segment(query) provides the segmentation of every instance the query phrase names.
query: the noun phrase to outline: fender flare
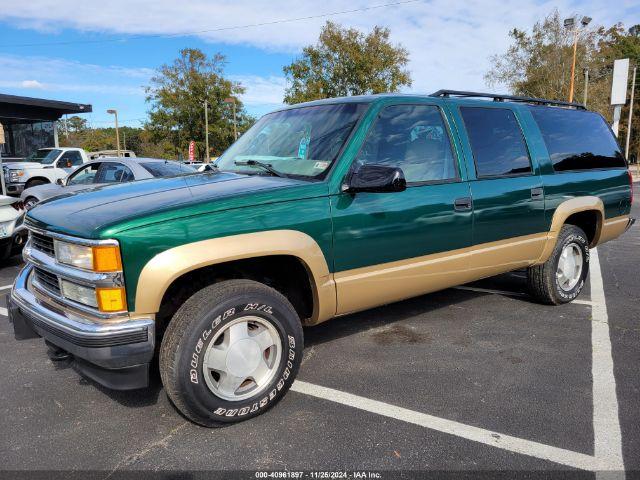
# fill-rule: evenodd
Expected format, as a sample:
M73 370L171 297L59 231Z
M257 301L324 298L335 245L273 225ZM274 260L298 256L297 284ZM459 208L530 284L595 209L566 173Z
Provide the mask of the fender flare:
M276 255L288 255L298 258L304 265L308 273L313 295L313 315L304 324L315 324L333 317L336 311L336 296L335 283L322 250L314 239L303 232L291 230L274 230L214 238L186 244L166 250L152 258L143 268L138 279L135 300L135 315L154 314L159 310L165 292L176 279L187 273L205 267L237 260Z
M598 219L594 239L591 246L594 246L598 244L602 230L602 226L604 221L604 205L601 199L595 196L583 196L569 199L564 201L558 205L554 212L546 242L542 253L536 264L540 264L545 262L549 258L555 247L558 235L562 227L570 216L576 213L588 211L595 211Z

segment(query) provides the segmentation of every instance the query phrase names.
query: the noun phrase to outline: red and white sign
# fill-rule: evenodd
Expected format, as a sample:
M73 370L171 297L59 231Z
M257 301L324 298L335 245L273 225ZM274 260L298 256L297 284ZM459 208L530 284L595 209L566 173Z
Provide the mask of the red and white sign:
M190 141L189 146L189 161L194 161L195 159L195 141Z

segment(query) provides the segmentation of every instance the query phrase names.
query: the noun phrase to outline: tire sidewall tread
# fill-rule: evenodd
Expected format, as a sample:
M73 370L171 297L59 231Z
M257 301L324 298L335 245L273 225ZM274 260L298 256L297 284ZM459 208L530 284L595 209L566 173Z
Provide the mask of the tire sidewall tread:
M284 296L275 290L259 282L248 280L227 280L206 287L194 294L178 309L168 326L160 350L160 374L168 396L177 409L191 420L201 425L215 427L251 418L264 412L277 403L291 386L301 363L303 347L303 336L301 324L294 308ZM276 329L280 335L282 346L282 361L268 388L246 400L232 402L215 396L209 389L203 377L202 364L208 344L227 324L237 318L246 315L254 315L268 320Z

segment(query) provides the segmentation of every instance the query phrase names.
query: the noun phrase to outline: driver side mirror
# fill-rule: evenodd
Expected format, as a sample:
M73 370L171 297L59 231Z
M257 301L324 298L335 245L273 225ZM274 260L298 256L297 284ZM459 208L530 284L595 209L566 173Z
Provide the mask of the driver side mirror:
M400 192L406 190L406 181L402 168L371 164L364 164L354 171L347 182L342 187L342 192L353 193L361 192L382 193Z
M61 178L59 178L56 180L56 184L60 186L64 186L65 185L65 181Z

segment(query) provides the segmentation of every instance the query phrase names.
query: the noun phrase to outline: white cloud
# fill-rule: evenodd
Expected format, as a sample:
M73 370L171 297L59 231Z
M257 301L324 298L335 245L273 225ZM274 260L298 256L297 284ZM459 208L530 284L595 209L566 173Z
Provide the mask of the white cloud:
M152 70L144 68L128 68L117 66L103 66L47 57L7 55L0 54L0 87L10 88L35 89L50 92L71 92L101 94L110 94L144 96L143 86L152 74ZM31 80L35 76L40 80Z
M286 82L285 78L276 76L263 77L255 75L233 75L229 77L234 81L241 83L246 88L246 93L240 96L243 102L249 105L264 106L277 106L282 104Z
M20 84L22 88L38 89L42 89L46 87L40 82L36 80L23 80Z
M414 3L333 16L334 21L368 31L374 25L389 26L393 41L402 43L411 54L410 68L414 81L411 91L427 92L440 88L484 89L483 73L488 69L488 58L491 54L505 50L508 42L507 32L513 27L526 28L556 7L564 14L581 13L594 17L594 24L610 25L620 21L630 24L637 22L639 12L636 0L586 0L579 3L573 0L427 0ZM117 35L196 35L207 41L254 46L261 49L295 54L305 45L316 41L319 30L328 18L320 18L246 28L210 31L224 28L368 7L386 2L326 0L320 3L309 0L284 0L276 2L241 0L226 0L222 1L196 0L177 2L170 0L145 1L117 0L102 3L99 8L85 0L5 0L3 11L6 21L21 27L51 32L50 25L95 33L98 39L104 34ZM282 92L281 79L255 77L244 79L259 92L247 91L247 97L254 95L258 102L274 101L276 92ZM125 69L134 78L148 78L148 71Z

